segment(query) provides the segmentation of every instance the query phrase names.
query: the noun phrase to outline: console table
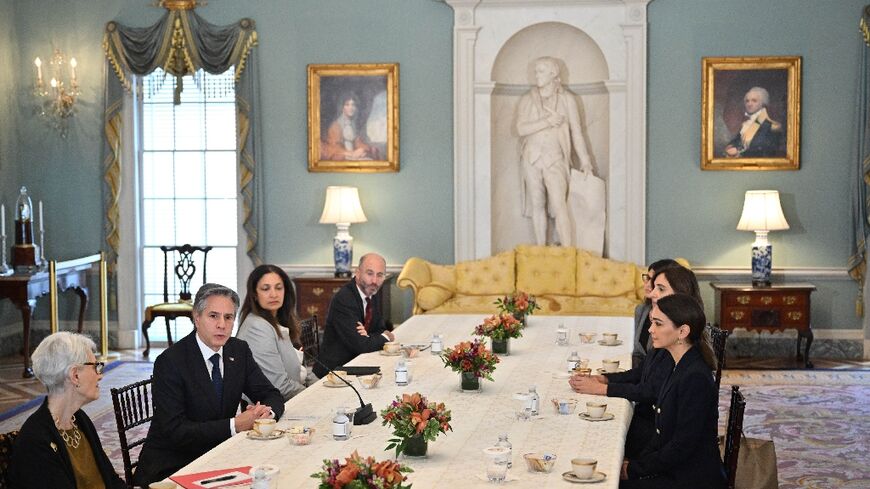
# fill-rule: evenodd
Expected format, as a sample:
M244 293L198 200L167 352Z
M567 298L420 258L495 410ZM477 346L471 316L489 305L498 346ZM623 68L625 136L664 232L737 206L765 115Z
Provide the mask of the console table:
M36 306L37 299L50 293L49 271L45 270L30 274L17 274L0 277L0 300L7 298L20 310L23 323L23 345L24 365L23 378L33 377L30 356L30 325ZM73 290L79 297L78 333L82 333L84 314L88 301L88 291L86 279L86 273L93 265L93 261L88 262L84 260L73 260L65 262L59 262L56 268L58 291Z
M338 278L329 275L309 274L302 274L292 278L296 291L297 315L302 319L316 315L318 316L318 326L322 330L326 323L326 318L332 297L352 278ZM390 319L390 284L391 276L388 275L376 297L380 298L385 323L391 324Z
M753 287L749 284L731 283L710 283L716 292L715 303L715 312L721 328L731 331L740 326L750 331L780 331L791 328L798 330L797 349L797 359L803 359L807 368L814 367L809 358L809 352L814 336L811 327L811 307L810 294L817 289L814 285L806 283L784 284L775 284L769 287ZM806 344L803 355L801 355L801 342L806 337Z

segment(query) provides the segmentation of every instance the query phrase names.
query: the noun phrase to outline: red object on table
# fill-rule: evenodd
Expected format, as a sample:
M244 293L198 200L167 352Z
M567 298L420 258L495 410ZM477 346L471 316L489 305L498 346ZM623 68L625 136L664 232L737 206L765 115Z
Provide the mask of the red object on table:
M227 487L235 486L243 484L250 484L253 480L249 473L252 466L237 467L173 476L169 477L172 481L186 489L197 489ZM240 477L222 484L209 484L205 486L196 483L209 479L214 479L234 472L241 472L246 477Z

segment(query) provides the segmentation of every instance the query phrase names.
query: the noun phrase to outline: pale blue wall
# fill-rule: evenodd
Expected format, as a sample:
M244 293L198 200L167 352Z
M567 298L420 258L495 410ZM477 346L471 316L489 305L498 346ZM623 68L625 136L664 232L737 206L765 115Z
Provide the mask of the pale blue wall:
M822 2L806 0L729 1L709 0L654 0L649 7L648 259L681 254L701 266L747 266L751 234L734 231L745 189L768 187L780 189L791 231L772 233L776 266L844 267L849 251L849 173L858 54L857 20L865 0ZM199 12L212 23L225 24L246 16L256 20L260 43L264 154L261 161L266 178L266 260L286 264L330 264L330 241L335 229L317 223L326 185L357 184L370 222L352 226L358 251L379 250L395 265L416 254L440 262L453 261L452 186L452 9L435 0L278 0L247 2L213 0ZM137 26L151 25L162 13L144 0L53 0L0 2L0 121L1 193L8 203L10 189L24 182L47 204L48 255L63 258L93 253L100 246L102 201L100 188L102 28L109 19ZM795 172L701 172L699 168L701 56L750 55L803 55L802 170ZM344 62L400 62L401 172L392 174L312 174L307 172L306 64ZM49 53L51 42L79 57L83 92L71 137L63 142L32 117L26 97L31 77L29 59ZM855 290L849 282L821 282L814 309L817 327L859 327L851 308ZM10 61L17 72L11 86L5 82ZM14 181L8 183L10 151ZM16 46L7 57L10 35ZM9 93L19 104L9 107ZM0 311L10 310L5 300Z
M15 137L15 113L13 109L16 79L14 74L18 59L17 52L15 48L15 37L16 31L12 13L12 0L2 0L0 4L0 202L8 202L13 194L16 177L17 161L17 141Z

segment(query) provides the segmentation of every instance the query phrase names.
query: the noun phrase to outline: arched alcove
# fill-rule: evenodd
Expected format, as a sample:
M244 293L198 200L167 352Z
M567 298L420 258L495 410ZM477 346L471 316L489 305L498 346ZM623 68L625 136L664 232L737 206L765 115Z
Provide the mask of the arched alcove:
M610 75L604 54L592 37L579 28L560 22L543 22L523 28L508 39L497 53L492 67L492 80L494 84L491 101L491 173L492 177L491 208L491 236L493 253L511 249L517 244L535 242L531 219L522 215L522 204L519 194L522 184L520 152L520 140L516 131L516 109L520 98L534 86L534 61L544 55L558 60L562 83L572 95L578 107L587 147L592 158L595 174L607 181L609 170L609 95L604 83ZM575 157L572 167L579 168ZM551 222L551 236L554 228Z

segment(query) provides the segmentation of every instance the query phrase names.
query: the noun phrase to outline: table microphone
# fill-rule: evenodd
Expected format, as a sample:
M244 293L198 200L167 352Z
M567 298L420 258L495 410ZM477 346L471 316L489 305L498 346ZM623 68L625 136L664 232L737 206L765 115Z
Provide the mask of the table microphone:
M360 403L360 407L355 410L353 425L365 425L377 420L377 415L374 411L371 403L364 403L358 390L350 382L338 375L330 368L324 364L316 357L312 356L311 358L318 364L350 387L358 396Z

